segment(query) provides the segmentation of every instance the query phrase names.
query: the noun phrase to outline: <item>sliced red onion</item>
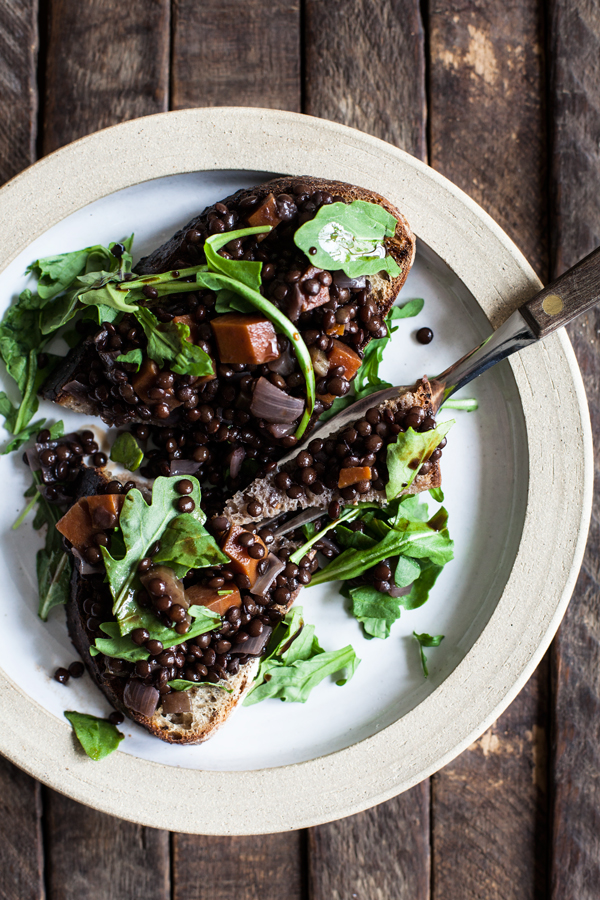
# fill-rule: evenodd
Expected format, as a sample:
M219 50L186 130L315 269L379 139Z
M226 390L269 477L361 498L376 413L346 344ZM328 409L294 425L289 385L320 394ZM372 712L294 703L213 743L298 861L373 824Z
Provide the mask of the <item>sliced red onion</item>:
M321 350L314 346L310 346L309 351L314 369L316 375L321 378L326 376L329 370L329 361L324 351Z
M295 429L295 425L293 424L288 425L272 423L266 426L266 431L268 431L275 439L279 439L293 433Z
M190 699L186 691L174 691L163 696L162 701L162 714L165 715L187 713L191 712L191 704Z
M127 683L124 690L123 699L126 706L134 712L147 717L151 717L156 710L160 695L158 690L154 686L144 684L139 680L131 678Z
M267 558L268 566L266 572L258 577L254 585L251 589L251 593L257 596L265 596L268 590L277 576L282 572L285 567L286 563L281 560L274 554L270 553Z
M410 585L403 587L399 587L394 584L392 584L387 592L391 598L398 598L409 594L413 586L412 583Z
M282 354L278 357L267 364L270 371L285 376L291 374L294 370L296 364L295 357L292 353L289 344L288 345Z
M333 280L337 287L349 289L362 289L366 287L366 276L360 276L353 278L348 277L341 269L333 273Z
M267 644L273 629L269 626L264 626L262 633L255 637L250 637L245 643L236 645L231 651L232 655L236 655L259 656L262 652Z
M292 397L261 376L257 381L252 400L250 411L256 418L263 419L268 422L288 424L296 421L303 412L305 404L304 400Z
M105 570L103 562L95 565L90 564L73 545L71 548L71 554L73 555L79 574L83 575L102 574Z
M292 288L291 298L287 302L286 314L292 322L296 322L299 317L303 307L306 297L301 290L297 282L295 283Z
M115 365L115 361L117 357L122 353L118 350L116 351L107 351L109 352L102 351L98 352L98 356L103 363L106 370L111 370Z
M315 549L328 549L332 551L336 554L340 554L340 547L332 540L326 536L323 536L315 545Z
M240 446L235 448L229 456L229 463L230 477L235 478L238 476L243 462L246 456L246 450Z
M173 460L170 462L169 471L171 476L180 475L195 475L199 470L201 466L201 463L191 460Z
M165 595L169 597L173 604L182 606L185 610L189 607L189 603L186 597L183 582L177 577L172 569L166 566L159 565L152 567L145 573L140 576L140 581L146 589L150 583L155 579L159 579L165 583L166 587Z
M61 393L70 394L68 395L78 396L84 399L87 399L90 387L76 380L72 380L64 384L61 390Z

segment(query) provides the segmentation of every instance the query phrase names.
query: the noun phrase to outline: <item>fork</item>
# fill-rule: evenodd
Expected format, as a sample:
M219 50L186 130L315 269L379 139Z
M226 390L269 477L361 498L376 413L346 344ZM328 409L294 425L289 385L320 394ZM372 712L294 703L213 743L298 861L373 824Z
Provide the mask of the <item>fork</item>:
M600 246L520 307L494 332L479 345L430 381L432 389L432 405L435 413L449 397L500 361L549 335L590 309L600 301ZM384 401L395 398L411 389L415 386L394 386L373 393L354 403L314 429L302 445L297 445L278 461L278 468L295 458L307 443L317 438L325 440L361 417L370 409ZM284 534L322 515L323 511L311 507L276 530L275 535Z

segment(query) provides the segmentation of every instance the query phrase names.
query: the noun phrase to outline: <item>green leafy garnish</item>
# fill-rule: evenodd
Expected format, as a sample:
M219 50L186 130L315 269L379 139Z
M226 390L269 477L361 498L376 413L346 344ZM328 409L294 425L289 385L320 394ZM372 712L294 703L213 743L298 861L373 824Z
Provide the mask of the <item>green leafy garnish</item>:
M125 466L130 471L135 471L140 465L143 459L144 454L134 436L129 432L121 432L115 440L112 446L110 454L110 459Z
M363 509L356 507L346 507L337 520L333 520L318 532L312 530L308 540L295 551L290 557L290 561L295 564L298 564L315 543L316 543L329 531L344 522L349 522L358 517Z
M440 408L452 409L469 412L476 411L479 405L477 400L473 398L449 398L442 404Z
M445 635L438 635L432 636L426 633L418 634L413 631L413 635L417 641L419 646L421 662L424 676L428 678L428 670L426 656L423 647L435 647L439 646Z
M15 407L4 392L0 392L1 414L5 416L5 428L15 436L4 452L16 450L44 425L44 420L40 420L33 425L28 425L38 408L37 392L59 358L47 353L48 361L43 368L39 366L38 357L55 332L73 317L82 306L79 301L82 285L75 283L108 265L112 271L105 276L122 278L131 268L131 245L132 237L124 243L120 259L111 254L112 243L108 249L100 245L36 260L28 269L37 279L37 294L26 288L19 296L17 302L8 308L0 324L0 355L6 366L8 373L16 382L20 393L20 403ZM99 276L95 274L92 279L97 280Z
M394 278L402 270L386 250L385 238L393 237L398 223L395 218L378 204L355 200L348 204L340 202L322 206L313 219L301 226L294 235L294 242L306 255L313 265L329 270L342 270L351 278L385 272Z
M57 506L48 502L37 490L40 479L38 474L34 473L33 491L28 491L27 496L31 492L32 500L13 527L18 527L31 507L37 504L36 514L33 523L33 528L39 531L46 525L45 545L36 554L36 569L39 599L38 614L43 621L47 620L50 610L56 606L66 604L70 595L71 568L68 555L63 548L62 537L55 527L62 514Z
M233 693L233 688L229 688L225 685L220 683L204 682L195 682L182 679L174 679L174 680L167 682L168 686L177 691L186 691L190 689L204 686L212 688L218 688L228 693Z
M65 711L64 715L72 725L74 732L83 749L91 759L98 761L104 758L117 749L124 736L113 724L106 720L95 716L74 711Z
M128 353L119 355L115 360L118 362L126 363L137 366L136 370L138 372L143 360L143 354L141 348L138 348L128 351Z
M131 609L136 614L137 627L144 627L149 633L149 639L160 641L166 650L214 629L220 624L221 618L215 613L202 606L192 606L188 611L193 620L189 630L185 635L178 634L175 630L161 624L152 611L142 608L134 601ZM118 622L109 622L99 625L108 638L96 638L95 645L89 649L92 656L102 653L107 656L133 662L147 659L150 654L146 648L135 644L129 634L122 635Z
M387 453L387 464L389 475L389 479L386 485L386 496L389 501L396 498L411 485L421 466L429 457L447 434L454 423L454 419L439 424L436 428L425 432L417 432L411 428L399 433L395 442L388 444Z
M244 701L244 705L251 705L267 698L274 698L294 702L306 702L313 688L329 675L348 669L347 677L336 682L341 685L351 678L360 662L350 645L338 651L325 652L321 647L314 633L314 626L304 624L302 607L294 607L274 631L268 645L266 657L261 660L256 680Z
M372 586L365 585L348 591L352 604L352 612L355 617L362 625L367 638L374 637L384 639L389 636L391 626L400 616L402 605L402 598L393 598L386 594L379 592Z
M398 556L408 557L412 560L426 560L437 566L443 566L453 558L453 544L447 530L447 512L442 508L428 522L421 519L422 513L427 514L427 506L404 501L389 507L381 512L381 518L373 516L365 529L367 538L371 539L371 546L348 547L323 569L313 574L311 586L335 580L348 580L356 578L385 559ZM412 582L400 580L397 584L401 587ZM413 501L417 498L409 497L406 501ZM405 605L409 598L401 598ZM345 540L342 534L340 540Z
M142 326L147 339L147 355L161 367L168 365L171 371L181 375L188 374L198 377L214 374L212 358L201 348L189 341L190 331L189 326L183 323L170 322L162 325L148 309L135 307L135 313L136 317Z
M384 321L387 327L387 336L370 341L365 350L362 363L352 383L352 391L345 396L336 398L331 407L320 416L320 422L326 421L342 410L359 400L375 392L393 386L379 376L379 368L383 358L383 354L391 340L391 336L400 326L392 324L398 320L416 316L423 309L424 299L414 299L409 301L401 307L392 307Z
M183 514L170 521L161 538L161 546L159 551L154 557L154 563L166 565L172 568L181 577L191 569L213 566L225 565L230 562L229 557L221 551L214 539L197 519L193 518L187 514Z
M155 542L161 538L171 521L180 515L175 504L180 497L174 487L180 479L177 475L169 478L159 477L154 481L151 505L147 504L139 490L133 489L126 494L120 515L119 523L125 548L125 557L115 560L107 548L101 547L110 588L114 600L113 611L121 627L121 634L125 634L139 626L139 614L134 599L135 590L133 584L138 564ZM193 487L190 497L195 503L195 511L186 514L202 525L205 517L200 508L200 488L196 478L190 477Z

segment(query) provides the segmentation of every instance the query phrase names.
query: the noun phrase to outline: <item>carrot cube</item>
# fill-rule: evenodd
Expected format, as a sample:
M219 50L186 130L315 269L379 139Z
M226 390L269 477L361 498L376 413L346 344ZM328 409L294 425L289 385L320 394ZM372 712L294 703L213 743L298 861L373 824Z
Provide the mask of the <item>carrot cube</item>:
M204 587L199 585L194 585L186 590L186 597L190 606L195 605L201 605L222 616L231 608L241 606L241 597L239 589L235 585L230 585L220 591L215 588ZM225 589L229 592L224 594Z
M263 364L278 358L280 354L275 331L270 321L260 314L250 314L230 313L215 318L210 322L217 344L220 361L224 363L245 364Z
M371 478L371 468L367 466L363 466L361 467L350 467L341 469L338 481L338 487L342 488L364 481L369 481Z
M247 549L241 546L238 542L238 537L245 533L251 533L242 527L233 524L222 545L221 548L226 555L228 555L231 561L228 567L235 572L246 575L250 581L250 588L254 585L257 579L257 567L260 560L252 558L249 554ZM261 545L264 549L264 554L262 558L266 559L268 552L266 545L258 535L253 535L255 542Z

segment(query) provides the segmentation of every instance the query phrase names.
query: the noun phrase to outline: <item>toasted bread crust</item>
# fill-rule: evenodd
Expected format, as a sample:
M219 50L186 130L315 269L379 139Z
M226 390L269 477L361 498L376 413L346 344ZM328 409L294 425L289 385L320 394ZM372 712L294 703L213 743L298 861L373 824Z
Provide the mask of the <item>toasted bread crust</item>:
M309 486L299 499L292 499L275 486L275 473L254 482L247 488L235 494L225 506L224 515L235 524L244 525L257 521L248 512L248 504L257 499L262 508L260 519L269 519L287 512L299 511L312 507L326 510L332 500L338 500L342 506L348 505L338 490L325 489L320 495L312 494ZM433 413L431 387L428 379L424 378L412 388L408 389L397 398L385 401L376 407L381 410L388 408L396 411L417 406L423 408L428 416ZM433 461L427 474L417 475L409 488L402 493L413 494L441 486L441 470L439 461ZM360 497L361 501L374 502L383 505L387 502L385 491L371 490Z
M296 177L284 176L264 183L254 188L241 190L226 198L222 202L239 201L250 196L255 196L260 200L270 193L279 194L288 192L300 182L310 191L320 189L341 197L346 201L360 200L379 204L397 220L396 232L392 238L386 239L386 247L402 271L394 278L379 274L368 277L371 285L370 294L377 307L379 317L385 318L405 282L415 257L416 245L415 238L406 219L399 210L379 194L347 183L311 177ZM66 391L79 362L86 351L83 344L68 353L61 365L50 377L43 387L41 396L62 406L87 415L99 415L98 408L87 396L77 394L72 387ZM155 274L186 265L194 264L188 259L181 259L188 251L185 236L189 231L197 228L200 223L205 223L214 207L210 207L191 220L166 242L138 263L134 270L139 275ZM362 352L372 338L367 334L357 349ZM153 420L153 424L169 425L168 420ZM111 424L110 417L105 417L106 424Z

